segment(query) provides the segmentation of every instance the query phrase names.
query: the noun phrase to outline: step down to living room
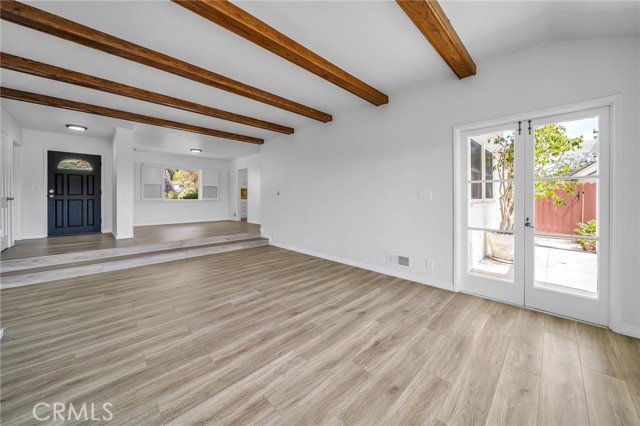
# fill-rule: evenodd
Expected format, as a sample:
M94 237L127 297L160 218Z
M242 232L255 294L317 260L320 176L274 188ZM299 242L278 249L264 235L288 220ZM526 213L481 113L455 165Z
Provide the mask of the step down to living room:
M167 232L167 226L136 227L136 238L120 244L100 234L42 239L47 246L36 246L36 242L32 242L32 247L27 246L19 247L23 252L3 252L0 264L0 288L10 288L101 273L237 250L268 245L270 241L260 236L259 228L224 226L215 222L205 224L171 225L171 232ZM220 235L216 234L235 230L243 232ZM114 246L108 248L99 248L99 246ZM41 255L28 256L37 252Z

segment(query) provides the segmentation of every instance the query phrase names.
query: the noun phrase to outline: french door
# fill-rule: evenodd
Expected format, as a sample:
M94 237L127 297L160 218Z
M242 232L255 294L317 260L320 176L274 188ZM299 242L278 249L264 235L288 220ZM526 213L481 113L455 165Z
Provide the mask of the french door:
M609 261L609 107L605 107L564 114L517 121L498 126L463 132L459 141L459 189L463 203L460 215L460 245L462 257L459 276L463 291L603 325L607 324Z

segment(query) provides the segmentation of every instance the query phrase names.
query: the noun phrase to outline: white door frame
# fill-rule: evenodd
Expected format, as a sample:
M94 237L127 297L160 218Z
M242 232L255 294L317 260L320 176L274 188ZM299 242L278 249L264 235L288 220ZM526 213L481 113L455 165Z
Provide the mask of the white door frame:
M111 157L109 165L107 162L108 157L105 152L99 149L86 148L78 149L56 145L42 148L42 168L43 172L42 187L46 193L42 198L42 206L44 213L42 216L42 236L36 238L48 238L48 202L49 176L48 157L50 151L59 152L67 152L71 154L94 155L100 157L101 163L101 219L103 226L100 233L109 233L113 234L113 227L116 222L116 218L113 214L111 221L111 229L105 230L104 226L105 222L105 213L107 209L105 202L107 194L105 190L106 180L106 172L107 167L112 167L114 159ZM115 195L115 186L111 191L110 208L113 203L113 198Z
M235 220L238 221L242 221L241 213L242 207L242 201L240 194L240 190L242 186L239 176L242 171L246 176L246 186L248 192L249 171L249 167L244 167L236 169L236 186L235 190L236 204L237 214ZM246 202L247 200L247 216L246 220L248 223L248 198L250 195L249 193Z
M11 248L14 244L13 204L14 196L13 172L14 168L13 147L14 141L9 138L8 134L3 131L1 133L1 147L2 165L0 173L2 173L1 182L2 188L0 196L2 198L0 201L6 210L2 214L2 221L5 222L2 231L6 233L6 248Z
M500 118L453 126L453 145L454 215L454 269L453 273L454 283L454 291L458 292L462 290L462 278L463 268L466 263L465 252L460 243L463 233L467 230L461 226L462 211L467 201L462 199L461 182L461 157L466 151L461 149L462 145L462 134L467 131L498 126L518 121L541 118L603 107L610 107L610 129L609 142L610 150L609 167L610 171L609 182L609 227L610 233L609 266L608 327L615 331L621 331L621 282L620 278L621 262L619 254L621 250L621 240L617 223L621 223L620 213L616 207L618 199L617 186L620 171L615 167L621 157L620 151L621 147L617 140L622 133L622 95L619 94L570 104L551 108L522 113Z

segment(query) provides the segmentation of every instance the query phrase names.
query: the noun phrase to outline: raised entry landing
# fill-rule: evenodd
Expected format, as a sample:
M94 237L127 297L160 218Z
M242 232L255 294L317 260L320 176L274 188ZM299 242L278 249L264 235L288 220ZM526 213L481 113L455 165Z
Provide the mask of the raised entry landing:
M1 288L8 288L135 267L247 248L268 245L268 241L260 236L259 225L228 221L135 227L134 238L126 240L116 240L109 234L94 234L49 238L23 241L2 253L0 284Z

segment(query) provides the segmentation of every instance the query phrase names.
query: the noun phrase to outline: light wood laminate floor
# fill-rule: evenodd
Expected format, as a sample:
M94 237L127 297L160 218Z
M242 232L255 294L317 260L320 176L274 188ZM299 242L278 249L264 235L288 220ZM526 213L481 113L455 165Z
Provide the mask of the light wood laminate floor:
M579 425L640 424L640 341L599 328L463 294L454 293L271 247L264 247L2 291L2 326L6 328L1 348L2 425L42 424L31 417L35 402L112 405L113 419L102 424L143 425L233 424L490 425Z
M117 240L109 233L101 233L61 236L17 241L15 246L3 251L0 256L4 260L18 259L41 256L123 247L130 247L135 245L160 243L194 239L241 233L260 232L260 225L252 224L242 221L212 221L194 223L142 226L134 226L134 238Z

